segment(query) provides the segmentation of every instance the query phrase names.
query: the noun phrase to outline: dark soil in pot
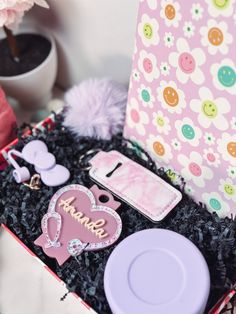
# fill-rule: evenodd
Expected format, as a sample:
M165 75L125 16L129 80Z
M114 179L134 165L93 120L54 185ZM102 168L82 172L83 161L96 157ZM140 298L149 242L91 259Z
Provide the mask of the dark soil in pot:
M8 77L15 76L26 73L36 68L47 58L49 54L51 49L51 45L50 41L46 38L40 35L34 34L20 34L15 36L17 41L17 45L20 53L20 61L16 62L11 55L6 38L1 40L0 41L0 76Z

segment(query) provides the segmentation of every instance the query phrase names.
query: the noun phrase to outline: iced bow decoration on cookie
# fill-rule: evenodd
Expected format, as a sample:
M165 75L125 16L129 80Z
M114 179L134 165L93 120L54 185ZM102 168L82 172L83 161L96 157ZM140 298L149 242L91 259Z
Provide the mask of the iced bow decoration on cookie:
M57 191L50 202L47 214L45 214L42 220L42 234L34 243L42 248L46 255L57 259L60 266L71 256L78 256L84 251L91 251L105 248L113 244L120 236L122 228L122 224L120 216L115 211L121 204L114 200L113 196L106 191L100 189L95 185L90 189L80 185L69 185Z

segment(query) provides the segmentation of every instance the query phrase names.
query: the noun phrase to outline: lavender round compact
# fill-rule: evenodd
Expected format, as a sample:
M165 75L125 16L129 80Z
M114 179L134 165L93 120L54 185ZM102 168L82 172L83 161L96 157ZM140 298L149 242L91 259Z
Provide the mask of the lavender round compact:
M114 314L141 314L145 313L152 314L200 314L204 313L209 294L210 286L210 277L208 268L205 260L201 253L193 243L184 237L172 231L161 229L150 229L138 232L128 237L119 244L110 256L106 266L104 277L104 284L106 296L111 309Z

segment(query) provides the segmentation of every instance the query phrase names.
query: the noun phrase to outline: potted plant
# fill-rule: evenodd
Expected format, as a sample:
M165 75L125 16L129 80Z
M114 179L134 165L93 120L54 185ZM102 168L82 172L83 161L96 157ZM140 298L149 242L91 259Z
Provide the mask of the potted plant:
M0 85L2 85L8 95L18 100L21 106L28 109L36 109L45 104L47 99L55 82L57 71L57 55L55 42L52 36L43 30L30 26L23 27L15 36L12 31L17 29L25 13L31 9L35 4L47 8L49 7L45 0L4 0L0 2L0 27L3 28L5 35L0 41Z

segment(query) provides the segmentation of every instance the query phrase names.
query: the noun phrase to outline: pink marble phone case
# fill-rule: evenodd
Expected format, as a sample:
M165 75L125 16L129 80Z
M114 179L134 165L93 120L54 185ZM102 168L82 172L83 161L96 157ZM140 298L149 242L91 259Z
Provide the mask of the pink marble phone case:
M115 194L116 196L130 204L130 205L155 222L161 221L179 202L181 200L182 196L180 192L151 172L145 168L116 151L111 151L109 152L100 152L90 160L92 167L89 174L95 181Z

